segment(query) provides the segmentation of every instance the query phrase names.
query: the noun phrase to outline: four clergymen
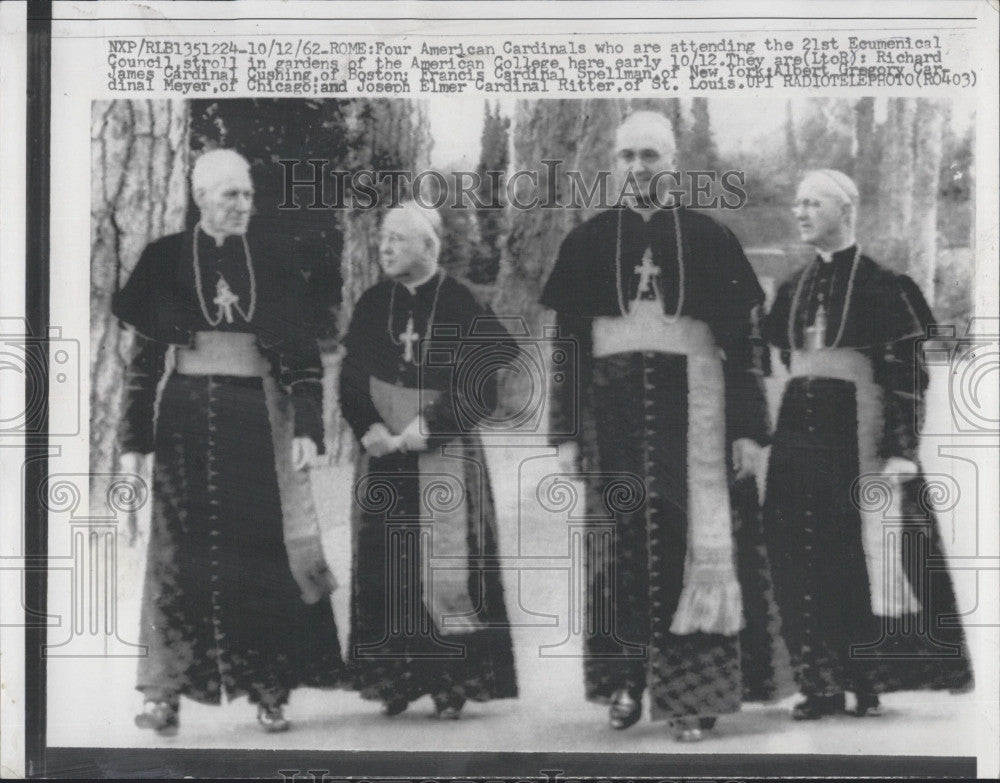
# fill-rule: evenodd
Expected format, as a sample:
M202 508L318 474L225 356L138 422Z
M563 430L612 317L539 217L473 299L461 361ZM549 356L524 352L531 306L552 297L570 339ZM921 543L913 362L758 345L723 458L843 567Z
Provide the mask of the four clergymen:
M736 236L708 215L672 202L654 189L678 163L671 124L662 115L639 110L626 119L615 136L616 169L628 197L569 232L539 299L554 312L560 339L576 343L577 367L550 383L551 429L563 472L583 479L586 492L584 669L586 698L608 704L610 726L624 730L641 719L643 699L680 741L698 740L743 703L783 696L779 669L786 644L802 701L793 708L794 719L814 719L848 710L859 716L878 714L883 691L920 688L963 689L972 685L969 659L957 613L935 518L924 500L915 426L926 378L914 351L934 319L916 284L865 256L854 235L859 200L856 185L838 170L810 171L800 184L794 208L802 240L816 248L816 258L781 284L771 309ZM164 735L177 733L180 695L209 703L246 693L267 732L289 728L282 707L295 687L350 687L392 716L427 694L439 719L459 719L465 703L518 696L498 529L513 513L495 505L481 430L498 404L497 374L519 351L499 317L439 266L441 218L415 202L398 203L383 214L379 250L382 279L360 296L343 340L338 405L358 444L351 502L350 629L343 658L328 596L333 589L304 472L323 449L321 361L300 309L303 280L285 249L249 230L253 191L248 162L232 150L199 156L192 171L192 193L201 217L194 229L151 243L113 304L113 313L136 332L120 440L127 472L140 472L142 455L154 453L152 525L144 590L138 687L146 702L135 723ZM766 345L775 347L788 376L772 432L763 385ZM896 509L891 531L883 508L865 505L872 481L888 487Z

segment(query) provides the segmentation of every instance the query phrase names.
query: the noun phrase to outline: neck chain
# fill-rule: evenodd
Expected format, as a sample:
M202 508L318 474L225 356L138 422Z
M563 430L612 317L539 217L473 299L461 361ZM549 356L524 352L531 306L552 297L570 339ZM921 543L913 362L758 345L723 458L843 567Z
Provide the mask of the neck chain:
M664 313L664 318L669 322L675 321L681 316L685 295L685 269L679 210L678 206L670 210L673 216L677 248L678 270L678 293L677 306L675 314L668 316ZM616 282L616 291L620 313L623 317L629 314L630 309L625 300L625 293L622 278L622 261L621 257L622 241L622 211L619 211L617 225L616 252L615 264ZM657 280L654 276L652 282L662 306L662 297ZM644 220L644 229L646 224Z
M403 345L403 340L397 339L393 329L393 318L395 306L396 289L401 284L394 282L391 291L386 328L386 332L394 345ZM440 270L434 274L438 278L435 288L434 296L430 313L425 330L428 336L430 334L434 321L441 288L445 278L445 276ZM422 362L414 351L412 363L419 366ZM411 306L408 327L412 327L413 309ZM416 297L415 290L411 297Z
M837 333L829 348L836 348L842 339L848 318L856 274L861 254L861 246L857 243L846 290L844 304ZM791 305L787 330L789 349L795 350L795 320L805 280L808 275L803 273L799 280L794 293ZM832 298L833 290L831 281L830 293Z
M207 322L214 327L220 324L227 310L224 306L220 305L215 318L210 317L203 291L198 248L198 232L203 230L199 221L193 232L192 253L196 292L202 314ZM250 303L246 312L241 308L237 297L233 296L230 306L234 308L247 323L252 320L256 305L256 288L255 277L251 254L245 235L241 235L250 285ZM230 290L224 279L220 275L220 283L225 284L226 290ZM231 313L228 319L231 323Z

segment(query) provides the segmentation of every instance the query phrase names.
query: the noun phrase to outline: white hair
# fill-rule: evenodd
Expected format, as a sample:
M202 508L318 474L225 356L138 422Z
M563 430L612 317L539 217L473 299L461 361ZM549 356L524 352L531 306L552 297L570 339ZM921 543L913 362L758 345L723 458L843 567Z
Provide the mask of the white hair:
M203 153L196 160L192 168L191 177L192 191L196 192L200 190L211 188L223 175L233 173L245 173L249 176L250 164L241 154L231 149L215 149Z
M860 202L860 195L857 186L849 176L838 170L832 169L815 169L806 172L803 178L803 182L811 178L824 180L828 185L832 185L834 191L838 193L845 202L850 204L856 211Z

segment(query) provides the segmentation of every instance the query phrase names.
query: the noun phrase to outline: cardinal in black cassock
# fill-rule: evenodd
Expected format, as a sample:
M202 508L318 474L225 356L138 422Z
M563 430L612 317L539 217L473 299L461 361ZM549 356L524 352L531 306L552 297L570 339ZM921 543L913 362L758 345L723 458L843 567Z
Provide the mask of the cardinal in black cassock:
M479 701L517 696L511 637L498 566L497 524L489 476L477 425L492 414L496 401L495 371L515 354L517 346L488 308L481 307L467 288L438 268L437 214L409 203L388 213L381 229L380 262L387 279L366 291L358 301L344 343L346 350L340 381L340 409L361 444L353 506L353 563L351 629L348 655L353 687L365 698L382 701L384 715L397 714L422 695L431 694L437 717L456 719L467 699Z
M821 253L780 287L763 329L767 341L779 349L791 376L784 391L769 462L764 519L783 627L804 701L793 710L795 719L813 719L845 710L845 691L856 692L858 716L880 712L878 693L892 690L934 688L964 689L972 685L971 668L935 516L918 462L917 421L928 379L918 359L917 346L935 320L923 296L910 278L887 271L862 252L854 237L854 217L859 198L854 183L840 171L822 170L808 174L799 188L795 210L802 237Z
M284 247L248 229L253 191L247 161L230 149L205 152L194 165L191 188L202 218L193 230L163 237L147 246L122 290L112 300L112 313L135 331L135 349L125 374L124 406L119 437L125 473L140 473L143 456L153 452L151 529L145 573L140 641L149 651L139 662L137 688L145 695L145 707L136 724L169 736L179 730L179 696L214 704L246 693L258 706L258 719L266 732L283 731L290 726L282 711L293 687L340 685L344 667L328 593L334 586L323 556L316 517L306 518L301 496L308 491L305 452L323 450L321 365L317 343L302 320L303 280ZM269 395L294 409L294 434L268 403ZM278 449L294 444L295 458L277 454L272 416L279 429Z
M669 122L660 115L637 111L618 129L617 159L636 185L638 198L586 221L567 236L539 301L555 311L560 338L576 344L579 371L552 375L552 442L579 447L588 491L588 514L585 670L587 698L611 704L610 725L623 730L640 719L642 693L650 689L653 719L670 719L679 739L696 741L720 714L735 712L743 699L775 696L776 610L771 599L752 466L769 430L760 373L755 370L751 317L765 297L735 235L708 216L683 207L653 208L650 182L657 171L670 169L674 144Z

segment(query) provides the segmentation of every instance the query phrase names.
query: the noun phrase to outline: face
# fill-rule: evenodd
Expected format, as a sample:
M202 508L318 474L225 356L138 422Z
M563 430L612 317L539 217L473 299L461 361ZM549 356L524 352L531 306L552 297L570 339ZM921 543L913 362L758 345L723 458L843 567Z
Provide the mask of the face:
M254 190L249 174L244 171L227 171L219 174L210 186L196 191L195 200L200 209L202 226L210 235L217 236L242 235L246 233L252 211Z
M832 184L819 177L807 177L799 187L793 207L793 212L799 228L801 239L805 242L823 249L835 249L846 239L849 229L850 205Z
M390 210L384 219L380 235L379 258L380 265L386 276L393 280L404 283L419 280L432 271L436 265L436 259L433 248L427 235L428 228L422 219L404 209Z
M666 133L663 127L651 121L639 119L624 124L620 127L616 137L616 173L621 183L625 183L630 173L635 180L643 197L649 201L651 180L658 172L675 170L676 159L674 142ZM669 177L661 177L657 184L661 191L660 203L664 203L665 199L662 195L662 189L671 187L674 181Z

